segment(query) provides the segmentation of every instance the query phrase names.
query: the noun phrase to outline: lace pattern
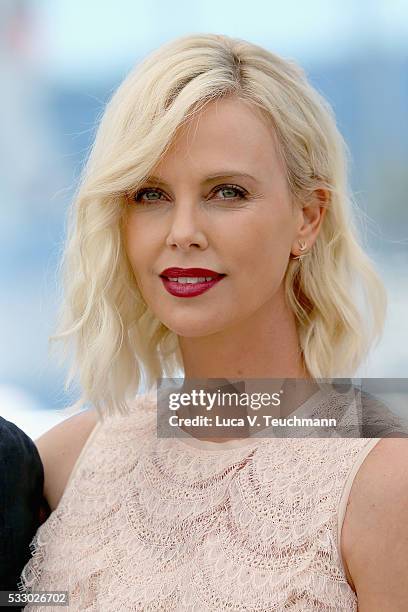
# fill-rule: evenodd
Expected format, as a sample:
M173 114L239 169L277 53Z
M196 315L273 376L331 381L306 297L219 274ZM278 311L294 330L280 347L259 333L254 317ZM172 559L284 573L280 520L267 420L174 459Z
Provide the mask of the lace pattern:
M255 440L245 446L223 450L196 449L179 439L156 439L155 397L150 395L140 397L130 415L109 417L101 424L55 510L39 529L31 545L33 555L21 574L20 590L69 590L69 610L85 612L142 611L291 611L357 611L356 596L347 581L337 546L337 510L344 483L356 457L368 439L327 439L277 438ZM45 612L55 609L48 606L34 609Z

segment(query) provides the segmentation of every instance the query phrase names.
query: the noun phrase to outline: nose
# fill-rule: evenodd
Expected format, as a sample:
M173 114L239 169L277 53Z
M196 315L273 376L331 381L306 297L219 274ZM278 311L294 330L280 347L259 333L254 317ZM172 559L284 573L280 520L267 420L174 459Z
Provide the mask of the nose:
M189 250L190 247L197 247L202 249L206 248L208 244L205 233L203 231L199 211L195 210L187 204L187 205L174 206L171 218L171 223L166 240L166 245L170 247L177 247L181 250Z

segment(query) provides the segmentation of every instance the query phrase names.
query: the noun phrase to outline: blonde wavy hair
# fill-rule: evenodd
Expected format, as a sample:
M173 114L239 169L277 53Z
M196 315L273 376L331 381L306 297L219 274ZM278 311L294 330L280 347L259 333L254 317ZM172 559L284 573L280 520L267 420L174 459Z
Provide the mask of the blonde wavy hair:
M63 341L63 363L69 355L72 361L64 388L68 391L77 374L82 389L80 399L68 409L76 408L90 401L101 415L128 411L128 402L140 392L154 390L158 377L182 377L183 367L177 336L154 316L140 293L124 248L123 231L127 194L138 188L167 151L178 128L210 102L225 96L234 96L256 106L275 129L294 204L305 207L317 189L327 189L330 197L318 238L306 258L289 260L284 280L287 300L295 315L305 364L314 379L352 376L382 332L386 308L386 295L381 281L360 242L353 214L354 202L348 188L348 150L338 130L331 106L311 85L298 65L247 41L214 34L199 34L180 37L160 47L135 67L115 92L106 107L68 217L67 239L60 265L64 292L56 332L49 341Z

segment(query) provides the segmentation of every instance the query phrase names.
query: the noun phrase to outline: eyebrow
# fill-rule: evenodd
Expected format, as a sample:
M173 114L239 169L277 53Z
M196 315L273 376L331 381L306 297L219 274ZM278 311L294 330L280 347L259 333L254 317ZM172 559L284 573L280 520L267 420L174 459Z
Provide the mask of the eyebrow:
M208 175L203 181L202 179L202 184L205 184L213 180L223 178L221 179L236 178L238 177L243 178L247 178L254 181L257 181L257 179L249 174L238 171L230 170L225 171L221 171L214 174ZM152 175L145 178L145 182L154 182L158 184L166 185L166 182L159 178Z

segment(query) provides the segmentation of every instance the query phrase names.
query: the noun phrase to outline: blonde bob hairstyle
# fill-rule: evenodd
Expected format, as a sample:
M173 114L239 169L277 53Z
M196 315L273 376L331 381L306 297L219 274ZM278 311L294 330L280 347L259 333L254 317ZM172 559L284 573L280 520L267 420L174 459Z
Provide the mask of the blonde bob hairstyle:
M182 377L183 367L177 335L154 316L140 293L124 249L123 232L127 195L140 186L168 149L177 130L210 102L230 95L255 105L274 127L294 205L306 206L318 188L330 191L326 212L317 240L304 259L289 259L284 281L287 299L296 319L300 343L306 365L313 378L351 377L382 333L386 308L386 292L369 258L361 246L353 216L354 202L348 188L348 150L337 128L332 108L309 83L302 69L294 63L247 41L214 34L199 34L180 37L160 47L134 68L113 95L105 109L68 218L68 235L59 270L63 278L64 291L56 333L49 340L63 340L63 360L70 356L72 360L65 386L67 391L78 374L82 390L81 398L67 410L91 402L101 415L128 412L128 404L138 393L154 391L158 377Z

